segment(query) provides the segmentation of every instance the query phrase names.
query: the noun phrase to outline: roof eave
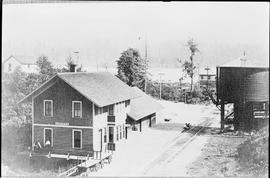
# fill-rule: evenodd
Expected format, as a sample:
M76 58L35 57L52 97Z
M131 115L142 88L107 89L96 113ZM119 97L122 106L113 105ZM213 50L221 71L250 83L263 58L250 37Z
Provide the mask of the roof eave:
M59 76L57 74L55 75L50 79L44 83L36 89L30 93L18 102L17 103L18 105L23 103L26 102L33 100L32 99L32 97L34 94L36 92L46 85L50 82L57 77Z

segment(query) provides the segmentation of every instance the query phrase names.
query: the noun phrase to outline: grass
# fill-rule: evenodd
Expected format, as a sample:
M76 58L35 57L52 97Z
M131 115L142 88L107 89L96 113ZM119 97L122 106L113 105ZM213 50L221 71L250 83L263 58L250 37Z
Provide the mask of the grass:
M72 167L74 161L70 160L65 160L53 158L47 159L49 158L43 157L34 157L30 158L29 156L29 152L24 152L26 153L20 154L9 155L9 162L5 161L3 162L5 166L8 166L9 170L13 172L11 173L15 175L26 176L47 176L45 177L51 176L55 176L71 167Z
M200 157L194 162L192 164L189 168L188 174L192 176L238 176L237 171L238 167L237 164L238 164L236 159L238 145L244 142L244 138L234 138L214 137L210 137L207 143L202 150L202 153Z
M188 167L188 175L193 176L201 176L205 177L214 176L218 176L222 177L227 176L233 177L244 176L252 176L250 177L259 176L265 176L266 172L263 174L258 174L257 175L258 171L253 171L248 167L240 163L239 155L243 154L239 152L239 147L245 143L248 139L247 137L233 137L213 136L208 139L208 143L204 145L201 156L194 162ZM250 153L245 153L248 154Z

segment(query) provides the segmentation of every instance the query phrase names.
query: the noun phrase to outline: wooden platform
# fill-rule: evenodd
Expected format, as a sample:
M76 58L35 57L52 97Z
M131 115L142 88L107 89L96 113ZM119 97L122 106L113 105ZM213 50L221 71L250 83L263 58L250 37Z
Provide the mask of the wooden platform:
M59 175L60 176L65 176L69 177L70 176L79 175L83 172L87 172L88 171L92 172L93 171L97 171L104 166L104 163L110 163L110 162L112 158L112 152L108 153L102 153L100 158L98 159L94 159L93 157L87 160L86 160L64 172Z
M111 157L112 153L102 153L101 159L92 159L94 158L85 161L85 162L82 163L77 166L80 167L88 168L96 164L102 162L100 161L104 161L104 159L107 159L110 155Z
M94 151L78 150L70 150L52 149L41 149L39 150L31 151L30 155L33 156L45 156L49 158L60 158L80 160L86 160L93 157L94 155ZM97 154L99 154L98 152Z

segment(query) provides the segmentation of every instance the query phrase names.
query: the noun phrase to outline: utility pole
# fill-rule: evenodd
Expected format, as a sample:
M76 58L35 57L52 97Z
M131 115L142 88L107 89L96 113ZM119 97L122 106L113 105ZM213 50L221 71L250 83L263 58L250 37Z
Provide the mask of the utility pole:
M145 68L147 64L147 37L145 34ZM144 90L147 95L147 90L146 92L147 86L147 76L145 73L145 84L144 88L145 86Z
M158 73L160 77L160 97L159 97L161 101L162 88L162 87L161 84L162 86L161 81L161 76L165 74L163 73Z
M144 49L145 55L144 59L145 65L146 67L147 61L147 53L148 55L147 46L147 35L145 35L145 51ZM144 92L147 93L146 88L147 90L147 76L145 73L144 80L145 84L144 85ZM141 37L139 37L138 40L141 40Z
M183 77L180 77L179 80L179 84L180 96L181 98L182 85L182 83Z
M209 72L208 72L210 69L208 66L204 69L207 71L207 90L208 92L208 88L209 78Z

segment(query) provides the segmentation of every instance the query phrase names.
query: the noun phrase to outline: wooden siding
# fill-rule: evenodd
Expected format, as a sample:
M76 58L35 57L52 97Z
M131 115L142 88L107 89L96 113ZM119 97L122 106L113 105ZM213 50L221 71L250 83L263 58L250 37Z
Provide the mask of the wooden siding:
M264 88L262 87L255 84L263 84L260 82L266 82L268 86L269 84L269 80L261 79L257 78L261 75L257 76L256 80L251 79L248 77L253 75L253 74L265 71L269 73L269 69L265 68L247 68L225 67L221 67L216 71L218 71L217 82L217 95L218 99L222 100L226 103L232 103L245 100L245 99L249 100L249 98L245 95L248 91L246 90L248 89L252 90L254 85L258 88ZM256 94L253 94L252 99L253 101L260 100L261 97L259 93L261 91L265 91L266 89L267 88L259 90ZM258 80L262 81L256 83L257 79ZM262 85L265 86L265 84Z
M245 96L244 96L246 101L265 101L269 101L269 72L258 72L247 77L244 84L244 92Z
M34 127L34 144L37 140L38 141L44 146L44 128L52 128L53 130L53 149L58 150L66 150L75 151L79 149L73 149L72 146L72 132L73 128L52 127L35 126ZM82 130L82 148L81 150L89 151L93 151L93 130L91 129L79 129L77 130Z
M253 115L253 105L257 103L249 102L245 103L241 102L236 102L238 103L234 103L234 129L237 130L245 131L249 132L255 129L255 130L263 127L269 124L269 119L255 119ZM268 109L269 111L269 107L268 105ZM268 115L269 117L269 114Z
M59 80L58 82L48 89L35 98L34 99L34 123L43 124L50 124L54 125L56 121L59 122L67 123L74 126L92 126L93 122L92 113L92 102L91 102L63 81ZM72 101L82 101L82 118L72 118ZM43 100L53 100L53 117L45 117L43 111Z

